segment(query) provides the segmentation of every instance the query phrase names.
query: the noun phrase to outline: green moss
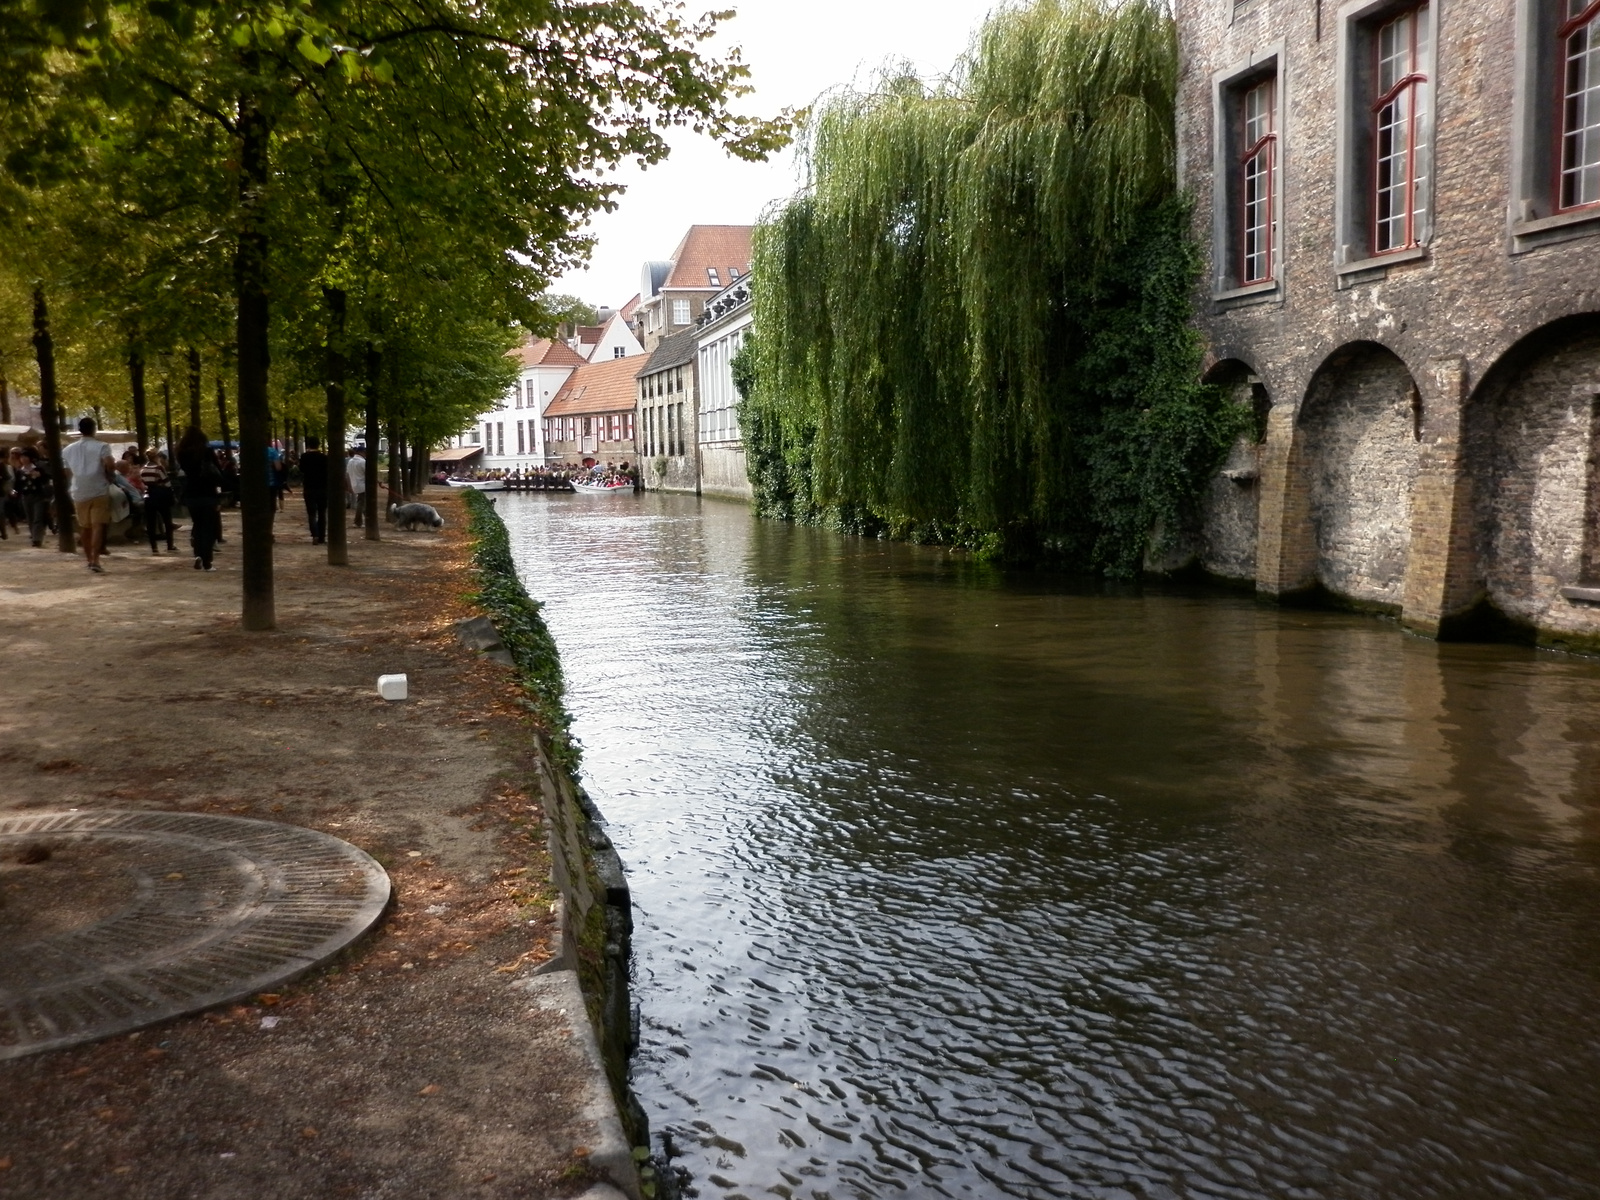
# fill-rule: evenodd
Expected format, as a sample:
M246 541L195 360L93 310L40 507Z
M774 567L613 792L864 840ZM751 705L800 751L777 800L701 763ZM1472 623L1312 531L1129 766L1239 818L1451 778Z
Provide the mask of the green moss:
M551 758L570 774L576 775L581 753L570 737L570 715L564 707L564 682L557 648L541 615L542 605L529 595L517 575L507 529L490 499L478 490L466 489L462 495L468 515L468 531L474 542L472 558L478 591L470 597L486 611L515 662L518 677L529 699L529 705L551 739Z

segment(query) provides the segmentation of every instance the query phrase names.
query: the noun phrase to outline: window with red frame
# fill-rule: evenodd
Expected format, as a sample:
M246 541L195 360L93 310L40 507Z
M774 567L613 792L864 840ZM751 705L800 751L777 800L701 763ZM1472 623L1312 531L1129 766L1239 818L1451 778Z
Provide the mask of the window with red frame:
M1572 209L1600 203L1600 0L1564 0L1565 19L1558 32L1562 64L1561 83L1562 101L1559 208Z
M1387 253L1418 245L1427 197L1427 158L1423 140L1427 113L1428 5L1424 4L1398 16L1379 27L1376 38L1378 99L1373 105L1376 151L1374 252Z
M1276 79L1269 79L1249 88L1241 98L1241 113L1243 121L1241 194L1243 202L1241 250L1242 260L1240 282L1246 285L1270 281L1274 278L1273 250L1276 228L1273 194L1276 168L1277 142L1275 127Z

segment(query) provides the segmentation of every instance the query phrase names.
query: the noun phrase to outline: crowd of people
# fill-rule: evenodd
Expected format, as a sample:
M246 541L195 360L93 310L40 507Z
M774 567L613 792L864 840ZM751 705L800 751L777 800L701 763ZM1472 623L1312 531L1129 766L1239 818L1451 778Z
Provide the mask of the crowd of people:
M95 420L86 417L79 422L79 438L64 447L60 455L81 546L89 571L102 574L108 530L126 521L128 540L135 540L141 528L153 555L177 553L175 514L180 505L190 519L190 548L196 570L213 571L216 545L224 544L220 512L238 504L238 463L230 446L214 446L201 428L192 425L169 454L157 446L125 448L119 458L110 444L98 438ZM35 443L12 445L0 467L0 541L25 531L33 547L43 547L45 534L58 532L52 465L42 446ZM327 458L311 436L302 455L274 447L268 450L267 479L275 510L281 510L296 486L302 491L312 543L325 544L328 488ZM354 510L356 527L364 525L365 450L357 446L345 460L345 504Z
M638 470L625 461L619 464L607 463L545 465L525 468L491 469L474 468L453 475L441 468L431 476L433 483L446 484L453 479L466 481L503 480L509 487L536 490L569 490L574 481L609 484L624 482L639 486Z

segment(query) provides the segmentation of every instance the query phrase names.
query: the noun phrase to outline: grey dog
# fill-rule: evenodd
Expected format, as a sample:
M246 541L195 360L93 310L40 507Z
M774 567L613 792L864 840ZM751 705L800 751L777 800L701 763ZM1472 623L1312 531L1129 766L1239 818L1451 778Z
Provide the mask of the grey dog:
M398 528L411 531L424 527L436 530L444 528L443 517L431 505L413 502L404 504L392 503L389 510L390 518Z

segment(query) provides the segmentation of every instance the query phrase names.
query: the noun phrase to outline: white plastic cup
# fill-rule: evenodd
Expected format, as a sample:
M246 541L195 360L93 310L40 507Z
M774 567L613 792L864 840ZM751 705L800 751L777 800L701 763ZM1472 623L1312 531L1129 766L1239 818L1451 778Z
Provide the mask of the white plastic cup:
M377 682L378 694L387 701L402 701L408 699L408 677L404 674L379 675Z

